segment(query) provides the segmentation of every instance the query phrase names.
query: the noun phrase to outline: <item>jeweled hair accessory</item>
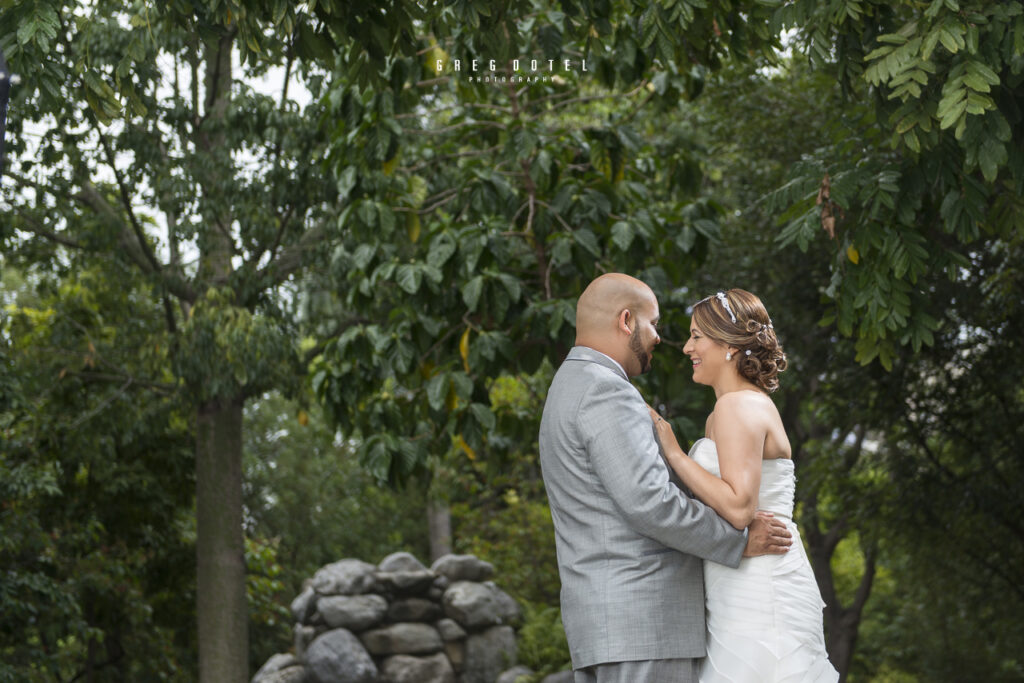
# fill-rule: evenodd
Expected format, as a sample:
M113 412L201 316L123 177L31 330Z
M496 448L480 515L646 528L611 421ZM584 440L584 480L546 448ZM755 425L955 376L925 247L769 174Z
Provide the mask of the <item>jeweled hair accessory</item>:
M724 308L729 315L733 324L737 323L737 319L731 308L726 295L722 292L718 292L715 296L720 300Z

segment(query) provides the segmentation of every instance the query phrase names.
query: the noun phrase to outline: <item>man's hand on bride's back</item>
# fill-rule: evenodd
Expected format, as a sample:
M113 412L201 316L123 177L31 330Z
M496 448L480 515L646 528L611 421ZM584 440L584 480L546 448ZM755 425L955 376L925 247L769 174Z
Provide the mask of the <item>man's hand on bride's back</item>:
M772 554L783 554L788 551L792 543L792 536L786 527L785 523L774 517L771 513L759 510L748 528L748 540L743 556L750 557Z

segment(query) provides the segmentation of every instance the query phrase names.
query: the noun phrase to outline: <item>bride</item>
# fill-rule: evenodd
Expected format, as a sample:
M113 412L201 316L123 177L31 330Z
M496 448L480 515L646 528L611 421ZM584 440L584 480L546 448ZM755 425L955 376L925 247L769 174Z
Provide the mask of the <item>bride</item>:
M824 605L792 517L794 501L795 477L790 444L777 409L767 394L778 388L778 373L786 368L786 360L764 306L756 296L739 288L705 298L694 306L689 339L683 349L693 363L693 381L714 387L717 403L706 421L705 435L692 446L689 457L682 451L668 422L651 409L652 418L668 463L695 495L738 529L746 528L760 508L785 521L795 541L787 554L744 558L736 569L705 560L704 566L708 636L707 655L700 672L700 683L749 682L833 683L839 676L828 660L824 642L821 611Z

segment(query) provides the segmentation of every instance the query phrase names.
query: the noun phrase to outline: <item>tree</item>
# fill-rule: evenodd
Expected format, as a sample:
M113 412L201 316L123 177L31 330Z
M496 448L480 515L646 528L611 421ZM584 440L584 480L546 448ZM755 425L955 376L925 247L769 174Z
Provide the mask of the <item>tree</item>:
M323 76L310 59L329 55L336 35L326 24L342 29L354 18L343 3L319 3L322 20L288 3L185 3L156 4L16 2L0 14L0 46L23 81L12 104L12 160L4 176L18 191L5 196L2 239L14 262L57 270L92 270L114 279L130 269L145 280L137 291L163 310L163 337L144 350L160 357L143 381L172 384L189 400L195 421L199 645L200 681L241 681L247 678L245 571L242 540L241 423L244 401L271 387L294 387L302 368L280 292L293 275L308 264L331 227L337 190L311 163L325 143L318 100L301 109L289 96L288 83L306 78L315 91ZM279 101L256 91L251 84L275 65L285 68Z
M186 409L171 384L149 380L161 359L152 350L162 324L162 312L144 294L145 286L126 271L120 281L111 281L94 270L75 273L61 279L21 274L4 262L4 285L6 310L0 314L0 396L0 539L0 570L4 577L0 600L0 681L96 680L100 679L194 680L191 606L180 598L193 592L192 455Z
M974 411L979 400L955 397L944 380L951 372L974 376L974 355L967 364L962 338L1012 325L1013 315L1007 304L989 304L976 293L993 287L987 281L1000 282L1000 302L1012 291L1013 273L1007 255L1015 252L1013 233L988 226L1003 217L999 213L980 224L980 239L955 247L948 239L944 244L970 262L951 276L939 268L926 270L911 284L926 296L939 325L930 348L895 348L888 372L876 364L861 368L851 363L863 338L846 339L834 325L833 283L855 270L848 254L836 255L836 244L823 236L819 220L802 253L786 246L788 235L777 241L775 205L762 197L785 182L789 167L799 169L808 149L792 145L791 130L807 131L814 139L813 157L834 161L853 148L864 158L886 152L887 141L858 136L853 122L869 116L873 105L846 98L825 69L810 69L800 57L781 65L726 71L710 81L703 97L687 110L708 147L709 176L718 180L709 192L729 208L723 216L723 240L712 244L711 256L699 279L704 284L697 296L731 285L745 286L764 296L791 360L778 399L793 444L799 472L800 524L826 601L826 629L830 654L843 676L874 675L885 668L921 671L920 657L886 655L901 631L878 625L902 618L922 619L924 609L938 622L951 621L950 602L922 604L903 591L929 577L928 582L951 580L960 570L936 577L934 563L924 567L907 557L946 557L984 577L990 592L1006 595L998 580L959 550L970 537L966 521L954 535L942 518L950 500L929 487L928 501L905 493L923 491L931 458L907 456L916 450L900 425L908 411L918 419L940 415L949 410L963 420L985 424ZM978 661L977 671L992 670L994 678L1013 670L1012 645L999 638ZM973 391L992 395L995 404L1013 406L1013 374L1003 382L987 375L991 390L972 383ZM988 548L989 567L1015 563L1016 543L1006 538L999 550ZM988 490L986 497L996 509L1016 495L1017 476L1003 473L1004 493ZM928 662L967 658L972 645L947 642ZM840 244L846 232L860 229L851 215L835 224ZM956 678L956 667L927 669L929 679ZM939 213L942 197L924 199L919 211ZM990 305L992 311L983 327L972 320ZM924 411L917 392L934 387ZM981 611L1001 614L1000 607L986 605ZM911 641L901 651L920 652ZM870 642L859 652L866 628ZM986 591L978 584L973 603ZM949 434L934 441L950 444ZM861 296L877 296L865 288Z
M807 307L852 340L859 361L896 368L901 348L918 351L934 343L941 318L937 279L956 279L987 231L1005 243L1020 224L1020 2L875 3L854 0L706 3L701 0L376 5L325 0L312 7L279 1L136 4L15 1L0 15L0 46L25 84L13 94L11 171L4 171L18 191L4 199L0 241L16 265L54 272L99 272L120 278L126 266L145 281L136 289L162 312L159 342L138 350L159 356L146 383L173 384L186 397L196 422L198 619L201 680L240 681L245 676L245 596L242 540L242 407L269 389L292 390L312 362L312 388L347 437L359 437L360 458L379 479L405 479L464 459L498 467L517 450L491 433L498 427L491 382L504 372L522 380L571 344L572 300L594 274L625 269L648 279L665 304L686 302L685 291L721 222L721 203L704 191L700 153L682 122L666 122L678 100L692 97L728 61L761 57L775 64L782 29L796 29L795 45L856 102L831 119L767 210L781 212L783 244L824 250L826 308ZM700 401L666 357L667 380L648 378L642 384L652 397L678 406ZM478 82L453 71L453 60L495 57L495 76L542 75L541 81ZM285 84L300 80L313 97L309 105L295 104L286 85L279 99L260 94L251 84L275 67L283 67ZM513 73L517 56L572 67L553 74ZM537 415L512 415L500 434L529 434ZM682 325L686 311L674 307L665 321Z
M850 108L810 144L788 183L776 191L769 207L780 212L781 242L804 248L824 231L833 241L832 277L826 292L834 308L824 319L845 335L857 338L857 359L865 364L877 359L889 369L901 346L917 351L932 343L941 320L941 302L933 299L927 285L937 273L953 278L970 265L969 254L984 234L1007 237L1024 225L1020 196L1024 187L1024 155L1021 151L1021 102L1024 65L1024 4L1017 2L990 3L935 0L929 3L866 3L854 0L825 4L802 1L777 3L776 25L796 30L795 47L805 53L810 64L831 74L846 91Z
M193 406L195 425L200 680L241 680L245 677L245 592L241 533L241 425L246 400L274 387L287 389L302 374L283 288L321 255L331 253L329 241L344 238L334 264L355 253L354 241L388 235L396 213L413 215L404 195L414 173L404 173L389 183L382 163L391 159L400 139L417 138L422 132L404 132L392 113L412 114L441 95L437 87L406 89L424 72L414 52L428 46L427 32L451 42L450 48L528 47L526 23L537 11L545 17L541 42L533 44L558 57L564 34L570 51L591 42L603 52L605 81L618 84L648 71L655 54L668 65L689 53L711 65L730 50L767 45L766 14L756 3L744 3L748 19L681 1L673 10L655 8L616 31L633 9L626 4L564 7L566 14L527 1L494 12L484 3L424 6L396 0L382 7L320 1L313 8L280 1L177 3L12 2L0 18L0 46L26 85L14 93L12 163L5 176L19 190L4 201L3 245L16 262L47 269L111 268L113 273L127 265L145 278L151 300L162 307L166 332L157 347L164 360L160 376L148 380L175 383ZM597 129L590 144L579 134L564 154L587 153L592 146L603 161L579 189L589 191L589 219L606 227L607 194L584 186L617 179L624 168L619 150L636 144ZM449 297L443 313L418 326L421 343L468 301L476 305L495 296L520 306L515 283L466 270L473 280L464 298ZM429 404L435 406L447 379L463 398L464 442L480 448L479 425L491 421L479 402L468 409L466 374L450 376L454 337L429 342L445 350ZM562 233L557 246L562 271L603 249L592 230ZM440 264L427 262L425 250L409 268L394 267L386 276L392 291L418 290L425 275L436 288ZM474 188L479 218L492 215L497 197L508 198L496 173L482 176ZM367 451L389 456L374 464L388 471L395 440L409 442L408 425L421 425L419 418L368 441ZM284 66L284 83L279 101L257 92L250 84L274 66ZM450 257L455 235L429 224L420 246L438 245L433 258ZM304 108L289 97L288 83L300 78L314 100ZM321 330L324 338L365 327L360 317L342 318L334 329ZM552 163L556 171L573 160L524 155L537 174ZM392 352L405 381L410 369L402 343L377 352ZM487 232L466 232L467 250L481 254ZM565 319L564 304L537 306L552 321ZM537 226L564 218L565 206L536 218ZM667 71L656 87L671 97L678 92ZM632 57L619 74L611 58L620 50ZM507 103L500 124L507 128L519 115ZM699 204L689 210L691 223L711 212ZM699 241L692 226L680 251ZM367 293L343 296L350 304L362 304ZM628 242L629 225L617 227L620 244ZM389 299L374 300L371 312L386 310ZM553 200L558 194L527 192L534 199ZM327 348L343 352L351 335ZM529 240L505 240L520 252ZM448 133L444 144L450 149L459 141ZM475 38L462 25L482 29ZM430 159L410 153L412 164ZM508 350L500 335L490 340Z
M362 459L380 479L401 480L452 458L500 459L504 447L485 436L496 426L487 383L501 374L531 375L545 358L555 363L571 343L575 298L592 276L611 269L640 273L662 294L691 273L716 227L717 207L699 196L700 171L675 130L665 131L655 115L699 87L704 69L716 66L727 54L771 49L766 12L756 3L742 3L745 14L683 2L670 9L655 6L635 17L630 2L583 6L517 2L492 12L479 5L457 5L442 12L413 46L424 57L393 60L390 89L337 81L332 100L345 134L330 160L344 193L345 240L332 256L332 268L309 282L309 318L334 319L347 315L352 325L314 362L313 388L346 433L361 434ZM485 81L454 70L454 59L466 62L486 53L498 64ZM520 54L561 65L559 72L531 71Z

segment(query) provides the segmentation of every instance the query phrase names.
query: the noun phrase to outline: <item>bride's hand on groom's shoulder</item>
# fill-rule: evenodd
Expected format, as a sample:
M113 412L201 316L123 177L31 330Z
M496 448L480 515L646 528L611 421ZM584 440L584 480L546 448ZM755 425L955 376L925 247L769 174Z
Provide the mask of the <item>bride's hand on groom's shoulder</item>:
M648 409L658 440L668 456L669 446L674 451L681 451L670 423L661 416L654 408L647 404Z

